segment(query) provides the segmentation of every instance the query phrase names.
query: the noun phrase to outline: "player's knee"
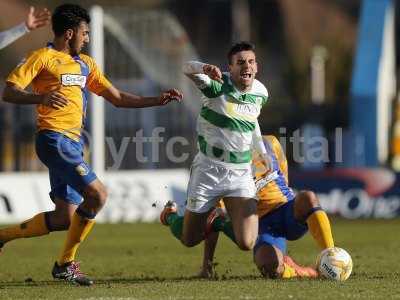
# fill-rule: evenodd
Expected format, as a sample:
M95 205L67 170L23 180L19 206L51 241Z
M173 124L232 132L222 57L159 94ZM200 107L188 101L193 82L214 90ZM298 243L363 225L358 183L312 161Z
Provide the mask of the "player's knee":
M248 251L253 249L255 245L255 239L247 238L240 238L238 239L237 239L236 243L241 250Z
M87 190L86 189L85 200L86 201L90 202L90 206L99 210L105 205L108 195L107 191L105 186L101 184L101 185L96 186L96 188L91 188Z
M99 207L103 207L104 206L106 202L108 197L108 193L106 187L103 185L98 191L97 196L97 200Z
M68 229L71 221L72 215L70 215L68 211L55 211L53 215L52 214L48 221L49 222L48 226L52 227L51 228L47 228L51 231L63 231Z
M196 242L192 240L188 240L182 239L181 241L183 245L190 248L191 247L193 247L197 245L199 243L196 243Z
M307 191L307 190L305 191L301 191L298 195L299 199L303 205L304 206L311 208L318 206L319 206L319 201L315 193L311 191Z
M294 213L295 219L301 222L305 222L307 217L312 209L320 206L317 196L313 192L309 191L301 191L296 197L294 205Z
M184 246L189 247L193 247L199 244L202 241L199 239L188 238L186 237L182 237L181 240L181 242Z
M63 231L69 229L71 221L71 220L66 218L62 220L61 220L59 224L58 225L57 231L58 230Z
M296 196L295 205L295 213L298 217L299 216L307 215L310 210L316 207L320 206L319 201L317 197L314 192L310 191L302 191Z
M101 188L95 191L92 198L93 202L93 204L97 209L101 209L105 204L107 199L107 192L105 189Z

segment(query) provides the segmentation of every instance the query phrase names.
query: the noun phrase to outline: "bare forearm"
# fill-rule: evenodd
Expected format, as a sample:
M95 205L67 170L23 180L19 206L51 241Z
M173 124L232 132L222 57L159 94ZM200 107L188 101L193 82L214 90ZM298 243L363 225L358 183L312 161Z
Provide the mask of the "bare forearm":
M140 108L156 106L161 105L159 97L144 97L124 92L120 92L120 98L116 104L117 107L132 108Z
M32 93L31 93L22 89L20 89L14 86L7 85L4 89L2 99L6 102L17 104L38 104L42 103L43 97L44 96Z
M167 104L172 101L176 101L181 102L183 95L179 91L175 89L171 89L163 92L157 97L144 97L121 91L112 86L98 94L103 97L112 104L117 107L128 108L142 108L156 106L161 106Z

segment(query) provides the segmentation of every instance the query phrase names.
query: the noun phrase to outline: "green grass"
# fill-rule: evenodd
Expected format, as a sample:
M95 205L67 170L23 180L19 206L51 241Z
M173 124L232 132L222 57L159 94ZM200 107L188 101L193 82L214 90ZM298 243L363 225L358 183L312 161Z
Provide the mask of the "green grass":
M170 234L167 227L157 224L138 224L96 225L90 236L81 246L78 259L83 262L83 270L94 277L96 284L92 287L79 287L52 280L50 271L62 245L65 233L57 233L39 238L19 240L7 245L4 252L0 257L0 299L57 299L217 299L379 299L400 299L400 278L399 265L400 235L399 237L400 220L367 220L349 221L334 218L333 223L336 244L346 249L352 255L354 266L352 277L344 283L338 283L325 280L265 280L260 277L252 262L251 253L239 251L228 239L222 236L216 255L218 280L201 280L193 277L199 270L201 259L202 246L188 249L183 247ZM307 264L313 263L318 252L309 236L289 245L290 253L297 261Z

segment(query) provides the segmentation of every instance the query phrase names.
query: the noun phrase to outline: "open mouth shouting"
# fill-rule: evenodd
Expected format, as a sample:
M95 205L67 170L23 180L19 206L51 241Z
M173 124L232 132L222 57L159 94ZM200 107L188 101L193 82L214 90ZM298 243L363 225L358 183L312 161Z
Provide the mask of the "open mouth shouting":
M240 74L240 78L243 80L247 80L252 78L252 74L253 73L249 72L245 71L247 72L241 72Z

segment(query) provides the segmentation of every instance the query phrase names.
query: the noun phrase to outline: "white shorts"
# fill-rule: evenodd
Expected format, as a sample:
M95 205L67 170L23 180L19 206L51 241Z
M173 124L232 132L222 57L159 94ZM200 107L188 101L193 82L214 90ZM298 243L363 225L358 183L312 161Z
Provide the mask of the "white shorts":
M215 206L218 201L225 197L233 197L256 198L256 188L252 176L251 163L238 165L223 163L212 160L201 153L198 153L193 161L190 172L190 178L188 186L188 194L186 207L189 211L199 213L205 213Z

